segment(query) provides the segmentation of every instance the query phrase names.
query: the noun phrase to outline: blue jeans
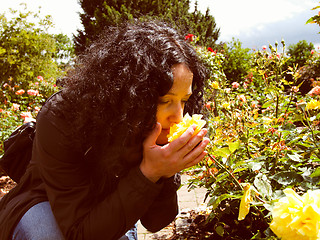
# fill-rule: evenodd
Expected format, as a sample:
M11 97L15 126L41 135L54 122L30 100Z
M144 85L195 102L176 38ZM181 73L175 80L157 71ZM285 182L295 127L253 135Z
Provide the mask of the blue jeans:
M21 219L17 225L13 233L12 239L15 240L64 240L63 235L60 230L53 214L49 202L42 202L35 205L28 210ZM126 234L118 240L137 240L137 229L135 225L133 228L129 230Z

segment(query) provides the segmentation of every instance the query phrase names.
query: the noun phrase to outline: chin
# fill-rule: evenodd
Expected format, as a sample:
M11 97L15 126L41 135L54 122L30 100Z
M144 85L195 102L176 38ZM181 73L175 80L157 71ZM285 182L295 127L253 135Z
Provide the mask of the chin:
M160 145L164 145L168 143L168 138L162 134L160 134L156 141L156 144Z

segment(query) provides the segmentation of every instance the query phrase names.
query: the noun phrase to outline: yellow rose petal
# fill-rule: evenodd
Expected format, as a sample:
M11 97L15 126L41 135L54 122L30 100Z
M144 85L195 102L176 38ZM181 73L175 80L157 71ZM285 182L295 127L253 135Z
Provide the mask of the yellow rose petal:
M249 213L250 207L250 203L252 202L251 191L251 185L248 183L243 183L240 185L242 185L244 190L244 194L242 198L241 199L239 210L238 221L245 219L246 215Z
M187 113L183 118L181 122L170 127L170 132L167 136L168 138L168 142L171 142L181 136L188 128L194 124L197 126L194 132L193 136L197 134L203 127L206 123L206 121L201 119L202 117L202 115L200 114L196 114L192 115L192 117Z
M279 237L284 240L316 240L320 239L320 210L319 206L320 198L320 191L318 190L312 191L310 190L302 196L300 196L291 189L285 189L284 192L286 196L280 199L275 205L272 211L272 215L273 219L270 225L271 230Z

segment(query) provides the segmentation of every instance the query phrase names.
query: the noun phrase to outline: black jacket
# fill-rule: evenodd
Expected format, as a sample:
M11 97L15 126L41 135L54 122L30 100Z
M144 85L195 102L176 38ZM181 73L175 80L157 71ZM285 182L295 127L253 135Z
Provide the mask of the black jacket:
M35 139L33 145L32 159L20 183L0 201L0 240L11 239L13 231L20 219L29 208L42 201L49 201L58 224L66 239L84 239L88 240L99 239L118 239L140 219L141 223L149 230L153 232L160 230L171 222L178 212L177 197L176 192L180 185L180 176L176 175L172 178L163 180L155 184L144 177L139 168L140 158L136 165L132 166L125 175L119 178L114 190L97 202L90 193L93 184L88 175L87 167L83 160L83 155L70 142L70 132L71 126L62 118L57 117L52 111L61 96L56 95L42 108L37 117L37 126ZM108 152L108 147L104 158L112 158L112 151Z

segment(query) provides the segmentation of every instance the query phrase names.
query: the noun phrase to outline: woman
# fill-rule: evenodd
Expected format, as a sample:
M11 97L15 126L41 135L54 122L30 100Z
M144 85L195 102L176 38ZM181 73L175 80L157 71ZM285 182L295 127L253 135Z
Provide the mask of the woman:
M37 126L33 149L32 159L20 183L0 201L0 239L136 239L135 224L139 219L148 230L155 232L169 224L176 216L178 209L176 192L180 183L178 172L196 164L206 155L205 148L209 141L205 136L205 128L192 138L194 126L190 127L181 137L168 144L167 135L171 124L180 122L185 112L193 113L201 109L205 70L192 47L171 28L162 23L146 22L134 22L115 28L110 28L105 31L80 59L74 70L70 72L62 90L48 101L37 116Z

